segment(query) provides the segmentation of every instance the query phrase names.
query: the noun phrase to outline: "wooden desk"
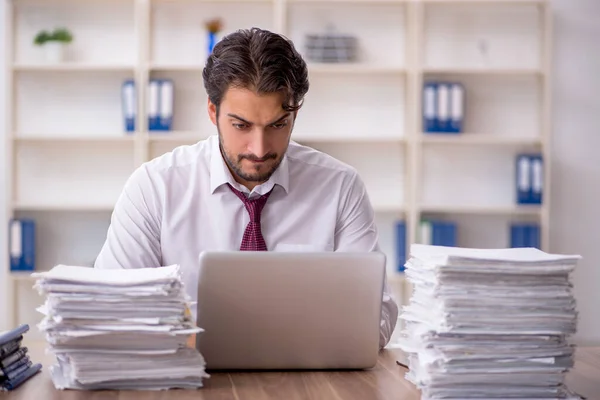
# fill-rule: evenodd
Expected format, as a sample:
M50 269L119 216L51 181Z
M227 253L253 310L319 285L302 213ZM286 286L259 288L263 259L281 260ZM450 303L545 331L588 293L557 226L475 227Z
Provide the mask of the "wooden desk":
M48 368L52 363L51 357L44 354L42 345L30 346L32 359L43 363L44 370L13 392L0 394L2 400L89 400L136 400L140 399L157 400L183 399L194 400L247 400L265 400L269 399L288 400L309 400L313 399L334 400L399 400L420 400L420 393L413 385L403 378L406 369L396 364L396 359L403 359L401 352L396 350L382 350L377 366L373 370L344 372L339 371L317 372L282 372L224 373L214 374L205 381L205 387L198 390L174 390L158 392L148 391L101 391L91 392L67 390L61 391L55 389L48 375ZM590 400L600 400L600 348L582 348L577 351L575 368L570 374L567 381L571 389Z

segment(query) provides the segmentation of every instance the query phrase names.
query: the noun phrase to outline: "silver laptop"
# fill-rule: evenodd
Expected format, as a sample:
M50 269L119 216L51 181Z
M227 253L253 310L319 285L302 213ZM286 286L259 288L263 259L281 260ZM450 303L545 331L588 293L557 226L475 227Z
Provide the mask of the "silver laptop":
M385 255L381 253L351 253L237 252L205 252L200 255L197 314L197 325L206 331L197 336L196 346L206 360L206 370L283 369L364 369L373 367L376 363L379 349L379 332L385 269Z

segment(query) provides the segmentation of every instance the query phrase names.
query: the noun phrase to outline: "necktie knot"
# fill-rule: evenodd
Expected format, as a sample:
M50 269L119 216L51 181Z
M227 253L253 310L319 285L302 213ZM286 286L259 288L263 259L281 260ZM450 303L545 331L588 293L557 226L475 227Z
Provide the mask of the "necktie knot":
M256 223L260 223L261 213L267 201L270 192L265 195L256 198L251 200L247 198L244 202L245 207L249 213L250 221Z
M230 188L243 203L249 215L250 221L246 228L240 249L243 250L260 250L265 251L267 250L266 245L262 236L260 220L262 211L272 191L253 199L250 199L245 195L228 184Z

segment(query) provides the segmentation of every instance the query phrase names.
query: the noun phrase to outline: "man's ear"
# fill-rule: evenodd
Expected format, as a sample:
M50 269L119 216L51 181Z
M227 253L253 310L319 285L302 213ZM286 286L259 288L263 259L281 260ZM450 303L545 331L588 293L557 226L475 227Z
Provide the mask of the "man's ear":
M210 99L208 99L208 111L209 117L212 122L216 127L217 124L217 106L212 103Z

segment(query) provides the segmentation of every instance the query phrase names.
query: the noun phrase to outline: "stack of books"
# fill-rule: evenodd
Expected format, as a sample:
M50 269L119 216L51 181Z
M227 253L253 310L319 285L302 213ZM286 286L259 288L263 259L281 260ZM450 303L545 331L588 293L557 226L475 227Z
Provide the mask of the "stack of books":
M207 377L204 358L193 345L195 335L203 331L191 321L190 298L185 292L178 265L157 268L104 270L85 267L59 265L47 272L33 274L37 279L35 287L46 299L45 304L37 310L46 315L38 327L45 333L50 350L56 357L57 363L49 368L55 388L66 389L158 390L176 388L198 388L203 386L203 379Z
M568 337L576 332L577 314L570 276L580 257L549 254L534 248L496 249L469 249L452 247L412 245L406 267L406 275L414 288L410 304L403 309L401 317L406 323L399 345L408 355L409 371L405 376L422 391L423 399L550 399L577 398L564 384L565 375L573 366L574 346L568 342Z
M25 324L12 330L4 332L0 332L0 391L7 391L14 390L40 371L43 366L39 363L33 363L28 354L28 348L21 345L25 334L29 329L29 325Z

